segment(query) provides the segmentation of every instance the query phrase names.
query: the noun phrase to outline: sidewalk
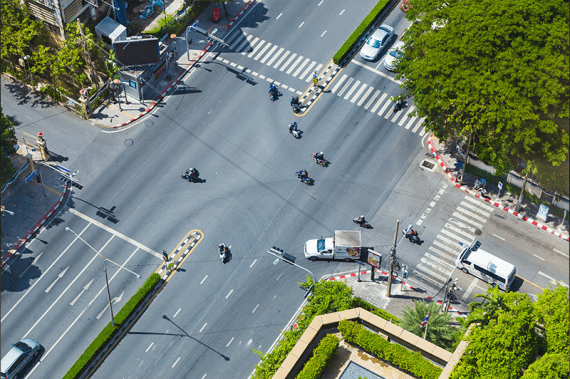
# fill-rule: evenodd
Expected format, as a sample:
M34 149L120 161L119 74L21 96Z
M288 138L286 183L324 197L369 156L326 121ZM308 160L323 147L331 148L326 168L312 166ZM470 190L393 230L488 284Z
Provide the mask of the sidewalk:
M1 262L2 270L7 269L13 264L18 257L29 253L27 249L17 252L30 238L49 218L59 207L67 191L65 184L59 180L60 176L56 171L37 163L41 160L38 151L30 151L36 164L36 170L40 175L36 175L28 183L24 182L31 172L26 156L27 152L24 145L20 144L18 152L11 158L16 172L21 172L14 181L3 188L2 197L2 205L6 208L1 214ZM42 184L38 183L36 178L41 175Z
M518 211L513 210L518 200L518 194L511 194L504 189L499 193L499 188L489 184L486 187L487 193L483 195L478 191L474 189L474 183L477 178L470 174L465 173L462 187L457 183L456 178L460 171L457 163L458 159L461 160L455 149L455 145L449 145L432 136L428 141L428 145L429 149L437 160L439 164L455 186L476 197L481 198L499 208L552 234L566 240L570 241L568 218L562 224L562 219L549 212L546 222L542 221L535 221L538 210L538 206L528 201L523 196L523 201Z
M116 102L110 97L103 102L94 112L90 118L91 123L99 127L116 129L124 127L151 112L163 98L171 93L173 89L188 93L194 91L194 87L182 85L178 83L193 66L197 64L205 53L211 48L212 42L205 36L193 30L187 34L189 42L187 52L185 36L179 36L174 39L168 38L163 42L169 47L163 54L171 52L175 54L175 64L171 65L163 75L157 79L147 81L147 87L152 89L151 95L145 95L145 101L141 102L137 99L127 96L128 103L125 103L124 93L119 94L120 104ZM241 0L225 3L230 16L224 17L223 7L221 11L221 20L217 23L212 23L213 8L220 7L220 3L212 3L198 18L198 27L205 30L219 38L223 39L231 26L235 25L236 21L245 14L244 10L254 5L254 1L248 2ZM175 0L165 9L168 14L175 14L180 6L181 0Z

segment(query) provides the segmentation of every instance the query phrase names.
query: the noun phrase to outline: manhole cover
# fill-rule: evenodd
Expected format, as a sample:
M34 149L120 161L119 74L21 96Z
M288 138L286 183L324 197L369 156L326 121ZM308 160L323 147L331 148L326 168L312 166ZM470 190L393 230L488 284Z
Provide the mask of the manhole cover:
M148 121L145 121L145 125L148 126L153 126L154 124L154 122L150 120L146 120Z
M481 235L482 233L483 232L479 229L476 229L475 232L476 235Z
M421 165L429 169L431 169L435 167L436 166L432 163L425 160L424 160Z
M132 139L128 139L124 141L124 144L127 146L131 146L135 143L134 142Z

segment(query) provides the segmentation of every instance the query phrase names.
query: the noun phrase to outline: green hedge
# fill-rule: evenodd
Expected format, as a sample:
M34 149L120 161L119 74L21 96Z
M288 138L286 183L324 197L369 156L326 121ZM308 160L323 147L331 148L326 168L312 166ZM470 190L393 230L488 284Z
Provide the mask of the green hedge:
M307 362L301 372L297 375L296 379L319 379L336 354L339 344L339 339L335 335L329 334L320 341L316 349L314 349L312 358Z
M88 347L66 374L63 379L78 378L97 356L107 345L120 329L122 325L134 312L161 279L157 273L153 273L146 281L140 289L129 300L115 316L115 327L110 323L105 327Z
M520 194L521 189L513 184L507 182L507 176L502 174L494 175L484 170L478 168L469 164L465 168L465 172L473 175L478 178L484 178L491 185L498 187L498 183L500 180L503 184L503 188L502 192L506 191L518 197ZM535 195L525 191L524 198L538 207L541 203L549 207L549 212L561 218L564 216L564 210L552 204L547 200L539 198Z
M150 34L154 35L158 38L160 38L168 32L168 34L175 34L178 36L182 34L186 27L186 15L182 14L179 18L178 22L170 20L175 19L175 15L167 15L167 19L170 23L167 25L164 24L167 22L161 20L158 27L149 31L142 31L141 34ZM195 1L188 11L187 10L188 25L191 25L206 8L208 8L212 1Z
M390 319L393 324L399 325L400 321L397 317L382 309L378 308L362 299L358 298L353 298L353 305L356 309L356 307L360 307L390 322Z
M443 370L439 367L433 364L419 353L410 351L401 345L390 343L378 334L369 331L359 324L351 321L342 320L339 324L338 329L341 333L345 341L358 345L367 352L372 354L381 359L384 360L401 369L409 372L413 375L422 379L437 379Z
M338 65L349 51L350 51L354 44L358 42L361 37L376 20L378 16L382 11L386 5L390 3L390 0L380 0L376 5L355 30L352 34L345 42L333 57L333 62Z

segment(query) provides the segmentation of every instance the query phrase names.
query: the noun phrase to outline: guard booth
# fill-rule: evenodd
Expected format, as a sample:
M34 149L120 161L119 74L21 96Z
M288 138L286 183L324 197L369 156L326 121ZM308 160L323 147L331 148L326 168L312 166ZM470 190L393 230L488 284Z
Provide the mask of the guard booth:
M123 25L118 22L107 16L94 28L98 37L106 43L109 47L113 46L114 42L123 39L127 38L127 28Z

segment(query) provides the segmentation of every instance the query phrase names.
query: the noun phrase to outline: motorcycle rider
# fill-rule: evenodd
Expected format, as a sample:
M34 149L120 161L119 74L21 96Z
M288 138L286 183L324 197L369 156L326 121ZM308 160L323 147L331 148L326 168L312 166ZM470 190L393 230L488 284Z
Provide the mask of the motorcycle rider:
M299 130L297 128L297 124L298 123L294 122L293 123L289 125L289 131L291 132Z
M318 163L324 162L324 153L322 152L318 152L314 154L312 156L317 162Z
M365 224L366 222L365 217L362 215L359 216L359 217L354 220L356 222L361 225Z
M194 181L199 177L199 173L197 169L193 168L188 168L190 169L187 169L184 175L188 180Z
M226 258L227 250L226 246L223 243L219 245L219 251L220 259L224 260Z
M298 170L297 175L301 181L308 178L308 172L305 170L303 169L299 171Z
M401 99L398 99L396 102L395 106L394 104L394 111L398 111L398 110L402 109L403 105L403 103Z
M415 242L419 238L418 235L417 231L416 231L412 228L408 229L405 230L405 235L411 242Z

